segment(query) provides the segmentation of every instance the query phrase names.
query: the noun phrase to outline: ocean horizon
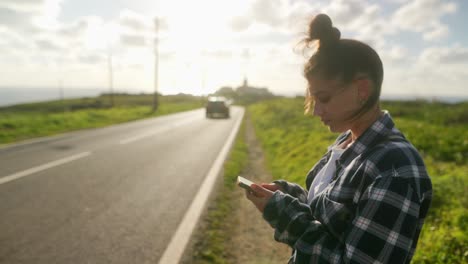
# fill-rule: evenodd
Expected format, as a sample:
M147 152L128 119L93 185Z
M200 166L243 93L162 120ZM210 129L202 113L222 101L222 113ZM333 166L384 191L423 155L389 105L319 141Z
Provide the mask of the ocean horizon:
M19 104L40 102L64 99L71 99L87 97L95 97L101 94L110 92L108 89L98 88L77 88L60 90L59 88L0 88L0 107L4 107ZM458 96L452 95L443 96L439 95L406 95L386 94L382 94L381 99L384 100L393 100L404 101L417 100L438 101L448 103L455 103L468 101L468 95L462 95ZM137 94L137 92L131 92L123 90L119 90L115 93L122 93Z
M9 106L19 104L40 102L64 99L80 98L85 97L94 97L105 92L109 90L99 89L75 89L61 90L57 88L0 88L0 107Z

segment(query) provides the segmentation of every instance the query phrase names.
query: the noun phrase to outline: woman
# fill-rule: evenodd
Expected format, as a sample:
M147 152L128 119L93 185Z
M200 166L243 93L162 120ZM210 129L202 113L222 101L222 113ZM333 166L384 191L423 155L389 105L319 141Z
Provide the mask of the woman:
M359 41L348 39L340 39L340 31L335 28L327 15L319 14L311 21L306 45L317 41L318 48L304 67L304 75L308 82L306 112L312 111L333 132L342 133L319 162L309 172L306 179L307 191L295 184L280 180L270 184L252 185L253 191L247 192L247 196L263 214L264 219L275 229L274 239L292 246L293 252L289 263L409 263L414 253L419 235L431 201L432 186L423 162L417 151L395 126L389 113L380 109L379 100L383 74L383 66L378 54L369 46Z

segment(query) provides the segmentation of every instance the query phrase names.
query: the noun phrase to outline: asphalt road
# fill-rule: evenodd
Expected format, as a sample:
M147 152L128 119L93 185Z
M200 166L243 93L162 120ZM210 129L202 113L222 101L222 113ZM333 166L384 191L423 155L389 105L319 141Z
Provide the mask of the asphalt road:
M76 132L0 149L0 263L157 263L206 175L223 146L241 112L239 108L231 107L231 119L205 119L203 109L104 128Z

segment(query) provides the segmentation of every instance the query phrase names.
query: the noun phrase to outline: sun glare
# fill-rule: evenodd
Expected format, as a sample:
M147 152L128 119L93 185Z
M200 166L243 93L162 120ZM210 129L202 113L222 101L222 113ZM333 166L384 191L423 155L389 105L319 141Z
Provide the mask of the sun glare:
M160 42L159 47L161 57L159 64L159 91L170 94L174 93L209 94L224 85L235 84L239 83L244 75L237 58L231 54L240 54L242 47L238 47L229 43L228 39L232 38L232 30L229 23L233 17L245 14L249 4L247 0L224 2L212 0L189 1L177 0L147 3L146 10L153 10L143 15L149 18L159 18L164 21L159 33ZM154 83L154 50L152 45L134 46L121 53L116 54L113 61L116 71L120 66L129 65L128 70L122 69L120 73L141 75L142 84L149 89L153 89ZM109 49L117 48L119 44L119 35L125 32L116 22L106 22L96 16L87 20L88 24L85 36L85 44L88 49L105 52ZM138 68L144 70L139 74Z
M152 3L152 8L159 9L159 12L155 10L154 15L166 21L168 26L166 40L173 49L183 56L195 56L192 54L198 54L205 50L215 50L221 48L217 46L220 38L225 38L230 34L229 22L234 16L242 14L248 7L248 1L244 0L232 1L223 1L207 0L193 1L174 0L170 1L161 1L157 4Z
M58 23L57 18L60 12L60 4L61 0L46 0L41 3L39 15L33 18L32 17L32 22L38 26L45 29L55 29L58 27Z
M85 36L85 44L87 48L92 50L99 49L99 50L104 49L112 48L112 46L116 44L118 40L119 32L118 26L112 23L105 24L101 19L97 18L93 18L88 20L88 27Z
M248 7L248 1L244 0L236 1L219 1L211 0L189 1L173 0L175 1L159 1L160 13L155 15L166 21L168 26L167 32L163 32L163 38L161 42L161 49L175 54L174 60L178 71L184 72L184 81L177 81L175 85L183 88L188 92L196 94L206 94L213 91L213 85L223 84L223 80L218 79L227 77L218 70L220 69L232 68L235 62L213 56L208 56L205 54L227 49L231 50L233 47L225 47L220 43L225 43L232 33L229 24L230 20L234 17L245 13ZM174 91L181 88L173 87ZM228 71L232 73L232 69Z

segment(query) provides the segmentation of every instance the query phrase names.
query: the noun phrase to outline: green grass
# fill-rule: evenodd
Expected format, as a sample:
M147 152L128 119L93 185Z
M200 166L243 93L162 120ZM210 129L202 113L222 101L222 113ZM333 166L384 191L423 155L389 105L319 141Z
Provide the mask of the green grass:
M417 102L384 102L382 106L390 111L395 120L397 126L418 149L426 162L427 168L433 182L434 196L431 209L422 231L413 263L466 263L468 259L468 199L467 193L468 171L467 157L468 151L468 103L452 104ZM319 119L303 115L303 99L280 99L256 104L248 108L251 114L258 137L264 148L267 164L272 173L274 178L281 178L304 185L306 173L325 152L327 147L334 141L337 135L328 132L327 128L320 124Z
M224 163L224 175L222 188L217 193L217 195L209 210L206 218L208 222L206 230L203 234L203 239L201 239L195 247L192 263L203 264L214 264L212 263L222 264L227 263L227 254L229 254L229 249L233 245L228 245L229 237L229 230L233 230L228 220L229 216L236 206L236 202L233 198L233 191L236 185L236 179L246 165L248 160L247 146L245 142L245 126L243 122L241 126L228 160Z
M10 107L0 108L0 144L10 143L32 138L47 136L80 129L101 127L113 124L126 122L139 119L157 116L199 108L204 105L204 98L185 96L160 96L160 106L156 112L152 112L152 96L146 95L118 95L114 97L114 107L110 108L108 96L102 96L95 98L88 98L46 102L42 103L24 104Z

